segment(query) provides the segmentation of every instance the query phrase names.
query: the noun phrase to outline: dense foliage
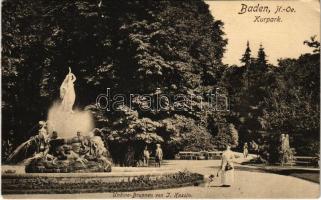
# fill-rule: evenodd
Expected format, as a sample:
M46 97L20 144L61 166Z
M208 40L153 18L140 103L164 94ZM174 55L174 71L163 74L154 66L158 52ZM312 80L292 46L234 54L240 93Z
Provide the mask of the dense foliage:
M263 157L272 162L277 162L279 159L279 139L281 134L289 134L291 146L297 154L315 156L319 154L319 134L320 122L319 118L320 106L319 102L320 68L320 54L319 52L320 44L313 36L310 40L303 42L313 48L313 54L303 54L297 59L280 59L278 66L269 65L262 44L260 47L257 58L252 58L250 48L248 43L244 54L241 60L244 64L243 66L232 66L226 69L221 81L229 90L231 98L231 120L236 126L239 131L240 139L240 144L250 141L254 141L260 145L259 150Z
M35 134L37 121L46 118L47 110L53 102L58 99L58 90L69 65L77 76L76 89L76 106L83 108L87 106L95 115L97 127L102 128L105 134L105 141L109 146L116 162L132 165L141 155L140 149L147 144L153 149L155 143L163 143L166 157L173 157L179 150L204 148L210 150L215 148L213 138L218 131L217 121L225 115L212 112L206 116L201 106L207 106L205 93L214 91L223 68L221 61L227 41L223 39L222 22L213 19L207 5L202 1L181 2L177 1L128 1L102 1L98 2L74 1L61 1L57 2L37 1L12 0L3 2L3 103L2 107L4 116L3 139L8 140L10 130L16 139L15 146ZM167 107L162 110L144 110L140 108L147 102L138 97L129 102L127 98L125 105L119 105L109 111L97 109L94 105L98 94L105 93L107 87L111 89L111 96L115 94L123 94L127 97L131 94L146 94L154 96L160 93L168 95L171 101L175 94L200 96L190 102L192 109L184 102L180 102L181 110L177 112L169 102L160 102ZM216 127L215 131L207 127ZM211 119L209 124L207 118Z
M257 58L252 57L249 42L241 61L244 66L226 66L221 62L227 41L224 37L223 22L214 19L210 12L207 4L200 0L190 1L80 1L44 1L7 0L3 2L2 27L2 89L3 93L2 110L3 115L2 138L5 155L36 132L38 121L46 118L48 109L59 97L59 87L70 66L77 79L75 86L77 96L75 106L91 110L95 118L96 126L102 129L106 145L108 145L115 162L120 164L133 165L141 157L142 149L147 145L152 151L157 143L161 143L166 158L172 158L179 150L207 150L222 149L228 142L238 149L247 141L254 140L263 146L271 142L271 137L287 132L291 137L291 142L299 153L310 154L319 147L319 44L314 38L304 43L315 49L313 54L306 54L297 59L281 59L277 68L268 64L263 46L260 47ZM209 98L206 94L215 93L219 87L223 93L229 96L230 112L218 112L210 110ZM106 94L106 88L111 88L110 95L123 94L123 103L118 103L108 111L99 109L95 105L96 97L100 94ZM161 102L165 109L155 109L157 103L153 102L149 105L154 109L145 109L149 102L139 96L130 99L130 94L146 94L153 98L163 94L169 97ZM182 100L173 105L174 98L177 94L198 96L187 102Z

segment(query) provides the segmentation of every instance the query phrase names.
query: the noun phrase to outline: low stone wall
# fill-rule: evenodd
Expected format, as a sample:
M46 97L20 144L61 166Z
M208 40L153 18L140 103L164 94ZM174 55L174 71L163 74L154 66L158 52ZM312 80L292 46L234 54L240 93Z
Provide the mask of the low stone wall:
M40 173L24 174L2 174L2 194L38 194L61 193L88 193L111 192L117 192L134 191L156 189L180 187L201 184L204 178L203 175L186 171L170 172L139 172L93 173L66 173L44 174Z

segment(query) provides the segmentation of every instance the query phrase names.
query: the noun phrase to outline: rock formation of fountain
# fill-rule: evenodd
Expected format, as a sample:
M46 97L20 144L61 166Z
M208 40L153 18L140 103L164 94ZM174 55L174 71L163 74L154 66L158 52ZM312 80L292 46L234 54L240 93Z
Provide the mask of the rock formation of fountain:
M20 145L8 158L8 162L18 162L20 159L26 166L26 172L102 172L111 171L111 163L108 159L108 152L100 136L101 132L97 129L93 129L93 121L90 112L73 109L74 102L76 97L74 88L74 84L76 77L69 67L69 72L66 76L60 88L60 95L61 101L54 104L48 111L48 120L39 122L40 128L37 135L32 137L27 141Z

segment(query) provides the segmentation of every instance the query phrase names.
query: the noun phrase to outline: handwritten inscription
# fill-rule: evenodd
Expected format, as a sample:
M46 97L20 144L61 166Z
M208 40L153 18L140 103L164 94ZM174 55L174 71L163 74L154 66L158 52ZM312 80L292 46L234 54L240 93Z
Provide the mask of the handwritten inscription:
M242 3L239 11L238 12L239 15L255 14L253 16L253 22L256 23L279 23L283 21L281 14L292 14L296 12L295 8L291 6L281 6L279 5L275 6L263 5L259 3L250 5Z

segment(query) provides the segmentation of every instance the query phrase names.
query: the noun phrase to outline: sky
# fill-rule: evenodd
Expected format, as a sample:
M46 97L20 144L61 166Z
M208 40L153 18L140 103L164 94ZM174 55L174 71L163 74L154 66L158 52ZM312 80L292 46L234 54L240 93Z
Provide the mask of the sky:
M312 52L310 48L303 44L303 41L309 39L312 35L317 35L317 38L320 42L320 4L318 0L284 1L237 1L206 1L212 14L216 20L220 20L224 22L224 28L225 36L228 40L227 50L224 55L223 62L231 65L233 64L240 65L240 59L245 50L247 41L249 41L252 52L252 56L256 57L258 48L262 44L268 57L267 60L272 64L276 65L279 58L297 58L302 54ZM246 4L248 6L255 6L259 4L263 6L268 6L271 13L247 12L243 14L238 14L242 8L242 4ZM268 17L276 17L280 16L282 22L276 23L262 23L252 22L255 20L255 16ZM285 11L281 13L273 14L278 5L284 8L290 6L294 8L295 12L286 13Z

